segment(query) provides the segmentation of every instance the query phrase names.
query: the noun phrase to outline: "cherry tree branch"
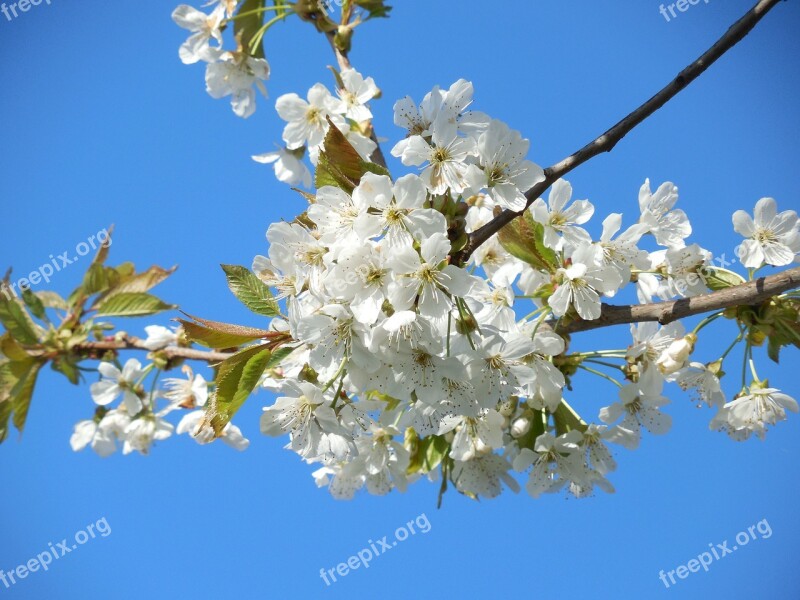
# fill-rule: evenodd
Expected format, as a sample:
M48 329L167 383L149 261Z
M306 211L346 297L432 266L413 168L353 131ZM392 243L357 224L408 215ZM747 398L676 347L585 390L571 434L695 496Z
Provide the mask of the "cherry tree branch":
M527 203L526 208L520 211L505 210L491 221L470 234L467 246L455 258L460 264L464 264L475 250L511 221L524 213L528 206L553 184L557 180L588 160L599 154L611 151L621 139L685 88L717 60L746 36L758 23L781 0L760 0L754 7L733 25L729 29L711 48L683 70L666 86L646 102L604 133L573 154L545 170L545 179L526 193Z
M153 352L145 346L144 340L136 337L128 337L122 340L87 342L75 346L71 349L76 352L90 354L100 354L110 351L139 350ZM221 362L233 355L232 353L181 347L171 346L156 351L170 359L175 359L179 358L215 363Z
M574 333L617 325L649 321L657 321L663 325L682 318L736 306L756 305L772 297L800 287L800 266L786 271L712 293L674 301L636 305L619 306L603 304L600 318L590 321L578 320L556 328L554 323L544 324L562 333ZM74 346L72 350L81 354L98 355L110 351L138 350L151 352L142 339L135 337L127 337L122 340L87 342ZM219 363L230 357L233 353L172 346L157 351L170 359L183 359L201 361L209 363Z
M800 267L795 267L774 275L767 276L719 291L697 296L673 301L635 305L619 306L603 304L601 315L598 319L588 321L584 320L570 322L565 326L556 328L559 333L572 333L616 325L650 321L656 321L664 325L679 319L691 316L725 309L730 307L756 305L772 297L800 287Z

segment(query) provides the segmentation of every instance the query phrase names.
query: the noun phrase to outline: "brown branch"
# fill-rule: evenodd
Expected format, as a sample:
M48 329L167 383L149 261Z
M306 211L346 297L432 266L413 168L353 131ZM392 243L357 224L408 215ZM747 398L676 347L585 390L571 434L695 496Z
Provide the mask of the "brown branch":
M772 297L796 288L800 287L800 267L796 267L774 275L767 276L722 290L698 296L672 301L638 305L620 306L603 304L600 318L590 321L578 320L557 329L560 333L575 333L615 325L651 321L657 321L663 325L685 317L721 310L731 307L757 305Z
M524 210L557 180L588 160L601 153L611 151L622 138L684 89L718 59L746 36L756 25L780 0L760 0L753 8L738 21L705 53L679 73L676 78L646 102L600 136L573 154L545 170L545 179L526 193L527 203L526 208L518 212L505 210L491 221L470 234L467 246L455 257L460 264L464 264L475 250L515 218L523 214Z
M121 341L109 341L87 342L74 346L72 351L90 353L101 353L109 351L134 350L152 351L145 346L144 341L136 337L128 337ZM168 359L179 358L202 361L210 363L221 362L230 357L232 353L203 350L173 346L156 351L165 355Z
M336 57L338 66L340 70L347 70L353 68L349 60L347 53L340 50L335 43L335 32L327 32L326 36Z
M569 334L617 325L649 321L655 321L666 324L685 317L716 311L735 306L757 305L774 296L800 287L800 266L720 291L675 301L637 305L619 306L603 304L600 318L590 321L578 320L556 328L552 321L542 324L563 334ZM74 346L72 351L95 355L110 351L139 350L151 352L140 338L130 337L120 341L110 341L88 342ZM171 346L157 351L170 359L180 358L215 363L219 363L230 357L232 353Z

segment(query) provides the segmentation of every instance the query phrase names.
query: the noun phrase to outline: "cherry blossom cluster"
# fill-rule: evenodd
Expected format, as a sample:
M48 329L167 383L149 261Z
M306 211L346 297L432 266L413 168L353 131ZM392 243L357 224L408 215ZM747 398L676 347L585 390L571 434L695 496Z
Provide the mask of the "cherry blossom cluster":
M408 96L394 104L394 123L405 132L390 154L413 171L393 179L386 168L375 136L370 102L381 94L374 80L349 67L336 73L333 91L318 82L305 95L285 94L275 101L278 114L285 124L279 149L252 158L272 165L280 182L312 189L312 167L318 172L307 210L294 221L274 223L267 229L268 253L253 260L253 271L274 293L283 313L270 322L270 332L290 341L259 381L278 397L264 409L259 427L264 435L289 437L288 447L315 468L314 480L337 498L348 499L361 489L380 496L423 477L449 482L470 497L496 497L506 487L520 491L514 472L526 474L526 489L533 497L563 490L577 497L614 489L607 476L617 467L609 444L635 450L645 431L659 436L672 427L663 386L673 382L715 413L709 426L738 440L765 436L766 430L799 409L796 401L758 377L751 348L764 342L746 330L747 314L715 313L687 332L682 323L631 325L631 343L625 348L571 353L560 324L599 319L603 300L627 293L641 302L706 294L714 277L731 286L746 279L712 264L710 251L687 241L693 231L687 215L677 207L678 187L667 181L654 190L647 179L639 190L638 217L623 227L623 214L613 213L603 219L599 238L589 233L594 204L574 197L571 184L563 179L552 184L547 198L528 199L528 191L546 179L542 167L528 159L530 142L504 122L472 109L474 88L462 79L445 88L435 87L418 103ZM178 431L206 444L218 437L239 450L250 442L228 421L220 433L210 423L219 414L213 387L185 366L185 377L164 380L163 388L145 392L144 381L157 368L131 359L124 364L103 362L91 395L98 408L94 419L77 423L71 445L77 450L90 446L103 457L115 451L147 453L152 445ZM179 50L183 63L206 62L206 90L214 98L231 97L233 112L244 118L254 113L256 91L269 76L269 65L236 39L237 50L224 50L223 33L239 8L237 0L216 0L207 13L182 4L172 18L192 34ZM733 215L733 228L745 238L736 253L751 278L761 267L791 265L800 251L800 221L795 211L778 212L776 200L764 198L757 203L753 217L741 210ZM466 265L457 260L471 233L490 222L500 210L524 211L524 249L498 234L471 251ZM614 383L616 396L596 406L573 407L564 396L578 368ZM719 359L706 363L692 359L704 328L718 318L737 319L738 335ZM744 344L744 377L730 401L723 388L723 366L736 346ZM177 343L177 333L156 325L148 329L147 347L155 351ZM337 177L337 160L353 159L360 174ZM332 138L345 139L345 150L326 147ZM187 409L176 428L166 417Z
M206 5L212 7L210 14L187 5L180 5L173 11L172 18L177 25L191 32L191 36L180 46L179 55L184 64L206 63L206 90L212 98L219 99L230 96L233 112L240 117L247 118L256 111L256 89L267 95L263 82L269 78L270 68L268 63L265 59L252 56L237 43L237 50L223 50L223 29L234 14L239 3L238 0L213 0Z
M446 442L451 479L463 493L487 497L499 495L502 483L519 488L509 471L530 471L526 488L533 496L565 488L578 497L594 489L614 490L605 476L616 467L606 443L637 448L643 429L659 435L670 429L670 416L660 410L669 402L662 394L665 382L675 382L718 411L711 425L741 440L785 418L785 410L797 411L797 402L756 379L728 403L720 386L720 362L707 365L690 361L698 337L677 323L662 327L651 322L632 326L633 343L614 355L625 360L626 383L619 384L619 400L599 410L598 423L586 424L564 400L565 377L558 364L567 344L545 321L549 318L598 319L603 297L612 297L633 280L643 302L656 292L685 297L708 292L702 273L712 254L686 240L692 230L685 212L675 208L678 188L667 182L653 192L646 181L639 193L639 220L622 231L622 214L609 214L596 241L584 227L595 212L589 200L572 200L572 186L562 179L554 184L547 199L535 199L529 211L556 263L550 269L533 267L511 255L496 236L479 248L465 267L450 263L461 217L468 232L490 221L496 208L525 208L525 192L543 178L541 168L526 159L529 143L503 123L471 110L473 86L462 79L445 91L435 87L418 106L409 97L395 104L395 122L408 132L391 153L419 171L398 178L367 172L351 193L330 185L319 189L303 219L268 227L269 254L255 258L252 269L286 301L287 317L273 320L272 328L290 333L296 344L293 352L262 383L280 396L262 415L261 431L270 436L290 435L290 447L308 462L320 464L314 478L339 498L350 498L360 488L379 495L404 487L420 474L408 474L412 450L432 435ZM784 265L793 261L800 247L800 226L793 210L777 214L774 200L764 199L757 205L755 222L740 211L733 219L737 230L747 237L742 253L745 266ZM319 150L328 128L332 95L318 83L304 102L292 94L278 99L279 114L288 122L283 139L288 145ZM513 309L517 295L533 301L536 311L520 320ZM669 289L673 282L694 273L695 284ZM356 102L349 119L370 119ZM647 237L660 249L648 251L638 246Z
M155 367L155 362L144 366L137 359L131 358L121 368L111 362L102 362L99 367L100 380L91 385L91 396L97 407L94 418L80 421L76 424L70 442L72 449L76 451L89 447L102 457L110 456L121 446L123 454L137 453L148 454L154 442L167 439L174 433L186 433L202 445L215 440L214 432L205 423L205 407L210 400L208 383L201 374L194 374L189 366L183 366L184 378L165 378L160 389L147 392L142 384ZM148 349L157 351L177 343L178 333L161 325L146 326L147 337L145 343ZM238 450L247 449L249 442L238 427L229 423L221 436L222 441ZM184 413L176 427L165 417L179 413Z
M294 93L282 95L276 102L276 109L281 119L287 122L283 132L284 146L275 151L253 156L254 160L261 163L274 163L275 176L282 182L295 186L311 187L311 172L303 159L307 153L312 165L316 167L325 137L332 123L341 132L360 155L367 161L378 146L368 134L373 115L367 103L380 93L372 77L364 77L352 68L339 73L335 95L322 83L315 84L308 92L305 100Z

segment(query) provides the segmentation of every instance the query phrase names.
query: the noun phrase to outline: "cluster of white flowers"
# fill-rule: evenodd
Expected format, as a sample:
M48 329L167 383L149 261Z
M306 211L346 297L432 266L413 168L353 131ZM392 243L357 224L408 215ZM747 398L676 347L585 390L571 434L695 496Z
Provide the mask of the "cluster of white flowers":
M177 25L190 31L191 35L179 49L179 56L184 64L193 64L201 61L207 63L205 80L207 93L215 99L231 96L231 106L237 116L247 118L256 111L256 87L265 97L267 93L263 83L269 78L270 70L268 62L264 59L251 56L243 47L232 50L223 50L223 28L233 16L238 4L238 0L213 0L207 6L214 6L209 14L187 5L179 5L171 15Z
M261 386L279 395L261 416L261 433L272 436L289 435L289 448L317 467L313 478L338 498L351 498L360 488L381 495L424 475L434 478L437 465L461 492L471 496L496 497L505 486L520 490L510 471L529 472L526 488L532 496L564 489L578 497L614 489L606 477L617 466L606 443L637 448L644 430L663 435L671 426L663 384L674 381L717 412L710 425L740 440L758 434L799 408L792 398L756 380L728 403L720 382L722 359L709 365L690 360L698 338L679 323L632 325L632 344L619 351L565 355L567 343L546 320L594 320L601 316L601 303L633 282L640 302L706 293L711 252L686 241L693 231L685 213L676 207L678 187L666 181L653 192L647 179L639 192L639 219L623 230L621 213L608 214L596 241L585 227L595 212L589 200L572 200L572 187L565 179L553 183L547 200L527 196L546 177L542 168L527 158L530 142L501 121L469 109L473 101L473 84L459 79L446 90L435 86L418 104L408 96L394 104L394 122L407 133L390 154L417 171L394 179L373 163L345 189L325 184L314 192L307 212L295 221L275 223L268 228L269 256L256 256L252 268L285 305L285 314L273 319L271 329L291 336L290 352L261 378ZM335 91L317 82L304 98L292 93L277 98L276 111L286 124L279 149L252 158L273 165L277 179L290 185L312 188L311 166L330 168L325 142L334 126L367 166L378 150L369 103L381 93L373 79L349 68L337 74ZM165 392L145 394L140 384L150 369L131 359L122 370L107 362L100 366L103 379L92 386L92 397L103 408L122 395L122 404L77 425L71 443L76 450L89 445L104 456L123 443L123 452L146 452L153 442L170 436L174 428L163 417L178 408L194 409L176 427L204 444L215 437L202 408L210 400L205 379L187 370L188 380L167 380ZM207 62L207 91L215 98L231 95L234 113L245 118L255 111L255 91L269 75L268 63L242 50L224 51L222 32L237 8L237 0L217 0L209 15L183 4L173 14L174 21L193 33L179 51L184 63ZM734 228L745 237L741 262L750 269L792 263L800 249L800 225L795 211L778 213L774 199L760 199L753 220L741 210L734 215ZM589 356L622 358L627 383L619 383L619 400L597 410L597 423L585 423L564 398L571 357L579 364ZM473 251L466 266L453 261L467 234L490 222L501 209L523 211L541 246L541 261L526 262L512 255L497 234ZM152 351L174 342L174 335L162 328L148 332ZM239 450L249 444L237 428L228 424L221 437ZM521 320L514 309L517 298L532 303L533 313ZM168 400L165 409L155 410L158 397Z
M129 359L121 369L109 362L102 362L99 367L101 379L91 385L91 396L96 405L100 408L93 419L84 420L77 423L70 441L73 450L79 451L89 446L101 457L111 456L121 443L123 455L135 451L147 455L154 442L168 439L176 430L178 434L187 433L202 445L215 439L214 431L205 421L204 407L209 400L208 384L202 375L193 373L188 366L182 367L186 378L165 378L161 390L146 393L141 384L154 367L153 363L144 367L137 359ZM147 338L144 345L151 350L159 350L177 342L177 333L161 326L146 326ZM245 450L249 444L239 428L229 423L224 429L221 439L236 450ZM176 427L164 417L181 409L190 410L181 419ZM158 411L156 404L161 399L167 403ZM106 408L121 397L121 403L113 408Z
M402 443L410 430L421 440L436 435L447 443L451 478L462 493L492 497L502 492L501 482L517 490L518 486L508 471L531 469L527 489L534 496L566 487L577 496L613 488L605 477L615 466L605 442L637 448L643 427L655 435L667 432L672 421L661 409L668 401L661 393L666 380L697 390L701 400L720 409L719 415L732 414L751 429L784 417L781 407L792 408L790 399L768 388L726 405L717 375L705 365L689 361L696 339L677 323L663 327L651 322L632 327L634 340L627 352L628 367L638 374L620 389L620 400L599 411L600 424L585 424L578 419L564 432L560 425L565 379L553 360L565 351L565 341L541 322L549 314L589 320L600 317L601 298L612 296L634 279L643 302L654 293L683 296L707 292L705 281L671 290L670 283L706 266L711 253L684 242L692 231L685 213L674 208L678 188L666 182L654 194L646 181L639 194L639 221L621 233L622 214L609 215L596 242L584 227L595 211L587 200L571 201L572 187L562 179L553 185L548 201L537 198L529 209L557 263L552 270L537 269L507 253L496 236L476 250L467 269L451 263L456 215L461 215L469 232L492 220L495 208L525 208L525 192L543 178L542 169L525 158L529 143L503 123L466 109L472 103L473 85L461 79L445 91L435 87L418 106L409 97L395 104L395 120L408 134L391 153L421 171L396 178L367 172L351 194L333 186L319 188L304 220L276 223L268 228L269 254L254 259L253 270L285 300L288 318L275 318L272 328L291 333L296 348L262 383L281 396L262 415L261 430L269 436L290 435L289 447L308 462L321 464L314 478L339 498L350 498L360 488L379 495L408 484L411 443ZM278 112L288 123L283 137L290 151L306 145L317 157L330 121L340 127L344 119L363 121L372 117L364 103L371 97L374 83L351 71L346 80L359 82L337 99L318 83L305 101L292 94L278 100ZM519 320L512 308L517 294L532 298L539 317ZM780 218L778 243L793 244L799 228ZM769 408L744 410L735 406L770 398ZM760 245L776 242L762 228L751 233ZM662 248L649 252L638 245L647 234ZM466 210L447 211L448 202Z
M279 180L293 186L302 185L307 188L311 188L311 173L303 158L307 152L311 163L316 166L325 137L332 123L343 134L364 160L369 160L378 145L366 134L373 115L367 103L379 94L379 90L371 77L365 78L355 70L349 69L339 73L336 96L322 83L315 84L308 92L306 100L293 93L283 95L277 99L276 108L281 119L287 122L283 134L284 147L275 151L253 156L254 161L265 163L273 163L276 176Z

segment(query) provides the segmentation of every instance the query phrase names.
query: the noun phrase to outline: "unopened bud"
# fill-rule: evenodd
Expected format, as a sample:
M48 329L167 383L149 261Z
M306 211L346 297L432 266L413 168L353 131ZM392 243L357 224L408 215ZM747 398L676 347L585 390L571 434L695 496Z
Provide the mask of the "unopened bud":
M668 375L673 373L682 368L693 351L696 340L696 335L690 333L683 338L673 341L667 349L663 352L656 362L657 367L663 374Z
M525 417L520 417L513 422L511 429L511 436L516 439L521 437L525 435L529 431L531 427L531 420Z

